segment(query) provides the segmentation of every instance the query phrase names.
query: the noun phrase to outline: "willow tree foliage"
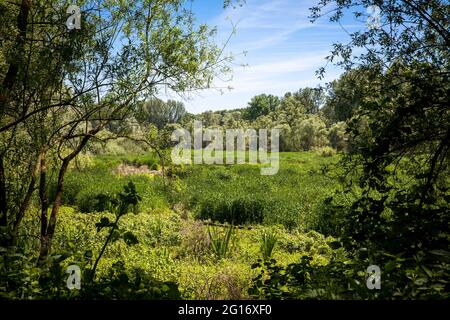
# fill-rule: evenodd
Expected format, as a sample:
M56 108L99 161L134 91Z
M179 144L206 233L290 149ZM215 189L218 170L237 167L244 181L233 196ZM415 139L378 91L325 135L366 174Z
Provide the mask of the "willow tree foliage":
M23 0L19 1L1 1L0 6L1 21L0 34L2 41L0 60L0 219L3 244L15 244L22 219L31 205L40 207L40 260L44 262L50 251L64 188L64 178L70 163L98 133L112 123L119 123L128 118L139 101L155 96L162 89L180 93L209 87L214 76L228 71L229 56L223 56L223 49L214 43L215 29L197 23L193 14L182 0L102 1L79 1L75 3L80 9L80 28L68 28L66 21L73 18L72 12L67 10L73 1Z

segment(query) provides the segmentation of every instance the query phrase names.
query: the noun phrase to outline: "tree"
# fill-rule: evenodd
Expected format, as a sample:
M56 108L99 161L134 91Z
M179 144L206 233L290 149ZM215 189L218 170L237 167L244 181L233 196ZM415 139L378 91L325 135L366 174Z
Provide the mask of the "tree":
M331 124L342 121L346 121L352 117L357 112L363 101L363 99L371 93L372 89L371 83L379 76L381 71L377 68L371 67L373 68L359 68L347 71L337 80L332 82L322 111Z
M328 139L331 147L339 151L345 150L346 148L346 136L345 138L346 130L346 126L345 122L337 122L330 127L328 135Z
M324 90L320 88L313 88L305 87L307 88L300 89L296 92L292 93L287 93L285 97L292 97L300 103L304 108L306 113L311 114L318 113L324 102Z
M303 120L299 120L292 128L293 132L293 137L296 150L303 150L307 151L312 149L314 147L322 147L327 145L328 141L327 136L328 134L325 123L316 115L312 115Z
M448 176L450 172L450 132L448 56L450 41L447 1L404 0L376 2L380 9L380 27L353 33L349 44L336 43L329 59L350 70L357 66L381 71L370 82L370 90L365 91L358 112L347 122L351 145L350 152L340 164L354 175L347 175L341 197L339 193L328 200L327 214L332 214L336 223L335 230L348 249L353 250L357 260L369 262L375 261L384 271L384 287L378 296L392 298L394 291L397 297L444 297L449 285L450 274L447 261L449 244L449 199ZM312 19L318 19L325 7L333 3L335 8L330 21L339 21L345 12L353 11L357 17L363 17L365 9L374 2L365 0L345 1L322 0L312 11ZM363 49L361 54L355 58L353 54L356 49ZM343 205L348 199L352 199L351 205Z
M222 118L221 114L216 112L211 111L207 111L203 113L202 113L198 119L199 120L203 122L203 126L208 127L212 127L219 126L221 123Z
M261 116L267 115L271 112L275 110L275 108L279 105L280 101L278 97L272 95L262 94L252 98L250 102L246 111L246 120L254 120Z
M154 98L144 102L142 107L138 112L138 116L139 121L145 125L153 124L159 129L161 129L168 124L179 123L186 114L186 110L183 103L178 101L173 100L169 100L166 102L156 98Z
M68 31L65 26L66 17L63 2L43 1L39 3L23 0L20 6L2 4L2 20L8 21L0 30L8 42L3 54L0 95L0 138L2 148L0 152L0 225L8 231L6 241L15 235L12 231L24 215L38 184L39 204L41 208L40 261L44 263L51 249L51 244L55 230L64 187L64 178L70 163L98 133L112 123L120 123L130 116L136 103L156 94L162 86L178 93L209 87L212 77L227 70L228 57L222 56L223 48L218 48L212 41L215 31L206 26L196 24L192 13L183 7L183 1L90 1L83 3L81 29ZM22 134L35 143L30 150L20 143ZM50 183L55 183L54 198L49 197ZM49 172L56 172L57 178L54 182L47 178ZM21 166L14 163L19 153L22 157ZM17 181L20 187L11 188ZM28 177L22 181L19 176Z
M232 111L225 113L222 118L223 127L232 129L237 128L243 128L244 126L243 120L242 117L242 112L238 111Z

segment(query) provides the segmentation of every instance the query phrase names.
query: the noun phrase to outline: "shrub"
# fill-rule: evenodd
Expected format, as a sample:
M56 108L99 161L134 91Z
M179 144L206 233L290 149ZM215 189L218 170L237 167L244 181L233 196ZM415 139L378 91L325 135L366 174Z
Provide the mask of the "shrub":
M182 236L180 253L183 255L192 255L196 258L200 260L204 259L211 250L211 240L202 222L198 221L194 221L188 224L182 229L181 234Z
M329 143L328 138L328 134L325 123L316 115L312 115L307 118L303 120L298 119L299 123L296 123L293 127L293 131L295 138L295 144L303 150L310 150L314 147L321 147L325 146Z
M232 180L233 179L233 175L230 171L226 170L217 170L215 173L218 179L226 181Z
M186 170L186 166L182 165L170 165L166 167L166 175L169 177L175 177L182 178L186 177L187 172Z
M345 122L340 122L336 123L330 128L328 137L331 147L339 151L345 150L347 145L346 140L345 134L346 126Z
M207 298L214 299L225 299L237 300L241 299L246 295L245 290L248 286L248 283L243 278L241 274L243 271L238 268L226 267L218 272L215 276L213 276L210 282L210 286L208 292L215 293ZM227 290L224 297L220 295L221 291Z
M175 245L179 245L181 242L181 236L179 232L180 229L179 224L179 217L174 215L168 217L157 217L149 222L146 232L148 239L147 245L148 244L152 246L161 245L166 245L170 246Z
M94 166L94 161L92 155L91 155L88 153L81 153L77 155L74 160L71 164L70 166L71 168L73 167L78 170L82 170L90 168Z
M303 256L300 262L291 264L286 267L279 264L273 259L265 262L259 261L251 267L261 272L253 279L253 284L248 293L255 298L276 299L364 299L376 297L377 293L366 289L365 272L357 272L348 265L354 262L348 259L344 260L336 258L332 260L326 265L314 265L311 263L312 259L307 256Z
M76 200L76 204L80 212L86 213L93 212L98 212L107 211L110 209L112 194L107 192L103 193L97 193L88 191L86 192L81 192L77 195Z
M251 282L252 275L252 271L249 265L237 263L229 260L223 260L218 263L187 264L183 264L181 273L179 278L180 288L184 299L207 300L236 300L248 298L247 290Z
M108 299L145 300L180 299L181 297L177 284L173 282L165 282L157 280L145 273L144 270L137 268L130 271L126 270L124 262L120 261L114 263L108 274L102 277L91 286L86 287L82 292L82 298Z
M314 150L315 152L323 157L331 157L335 155L336 155L336 150L331 147L325 146L326 147L322 147L314 148Z
M266 206L262 199L253 199L249 197L243 197L230 200L226 199L208 200L201 204L200 219L209 219L223 223L227 222L228 223L239 225L250 223L262 223L264 219L264 214Z

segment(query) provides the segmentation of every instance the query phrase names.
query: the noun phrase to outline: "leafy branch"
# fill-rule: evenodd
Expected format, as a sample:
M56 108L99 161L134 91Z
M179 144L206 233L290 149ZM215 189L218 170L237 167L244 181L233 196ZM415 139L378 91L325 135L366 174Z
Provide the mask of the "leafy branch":
M104 253L107 246L110 242L122 238L127 245L133 245L138 243L137 237L132 232L128 231L121 233L118 229L118 224L121 217L122 217L131 211L135 214L137 214L138 204L142 199L137 192L134 183L130 181L127 185L124 186L124 191L119 193L116 197L110 199L110 207L116 215L115 221L111 222L107 217L103 217L100 222L96 224L97 232L104 228L110 228L109 234L95 262L90 274L90 282L94 281L95 277L95 273L99 262Z

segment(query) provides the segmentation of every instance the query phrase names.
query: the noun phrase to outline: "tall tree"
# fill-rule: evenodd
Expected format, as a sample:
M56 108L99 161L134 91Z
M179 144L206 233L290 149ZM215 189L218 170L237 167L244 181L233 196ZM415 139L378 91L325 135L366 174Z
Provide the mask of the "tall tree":
M298 90L297 92L292 93L292 97L294 97L300 104L304 106L306 113L313 114L317 113L322 106L324 102L324 90L321 88L311 88L307 87Z
M246 118L249 120L254 120L261 116L267 115L271 112L275 110L275 108L279 105L280 101L278 97L272 95L262 94L252 98L248 105L246 112Z
M183 103L178 101L173 100L169 100L166 102L156 98L148 100L144 102L142 108L139 108L137 117L139 121L145 124L154 124L158 129L162 129L167 124L179 123L186 114L186 110Z
M213 41L215 31L205 25L197 25L192 12L186 9L183 1L144 0L140 1L80 1L81 13L81 29L66 30L67 1L38 1L23 0L19 5L13 4L1 5L2 20L9 21L0 30L8 41L8 47L2 51L4 58L1 77L0 139L2 148L0 152L0 222L4 228L12 230L25 212L34 191L38 188L41 211L40 260L45 261L48 255L55 230L64 187L64 178L70 163L96 135L112 122L121 122L128 118L137 102L155 95L163 87L179 93L208 87L214 75L227 71L228 57L222 55L223 49L216 46ZM49 197L49 172L57 172L54 197ZM37 145L30 150L19 144L21 134L26 136ZM14 161L20 153L22 158L23 166L17 166ZM20 188L12 189L13 179L20 184ZM16 16L17 24L11 22L10 16ZM21 183L17 176L29 177Z
M450 26L448 1L426 0L370 1L362 0L342 1L322 0L312 10L312 19L319 19L323 11L332 7L331 21L339 21L347 12L354 12L357 18L364 17L368 6L376 4L380 8L379 25L351 34L351 42L347 44L335 43L330 59L349 70L359 66L381 70L370 82L370 89L366 90L358 112L348 123L348 129L351 139L350 153L341 164L357 174L350 176L344 189L345 196L353 200L350 206L332 206L327 210L334 213L337 220L343 219L343 223L335 228L348 248L365 248L365 252L356 249L355 254L360 261L375 262L384 270L384 287L378 296L391 297L395 291L397 296L415 297L419 296L438 297L448 289L450 274L445 256L449 247L450 191L448 187L448 178L450 171L450 151L449 66ZM355 49L363 52L354 57ZM401 267L390 268L399 262ZM420 284L411 279L422 279Z
M330 123L334 123L342 121L346 121L354 115L362 104L364 99L372 90L371 82L376 80L381 71L380 68L374 68L370 69L364 68L357 68L346 72L338 79L331 83L327 98L322 111Z

